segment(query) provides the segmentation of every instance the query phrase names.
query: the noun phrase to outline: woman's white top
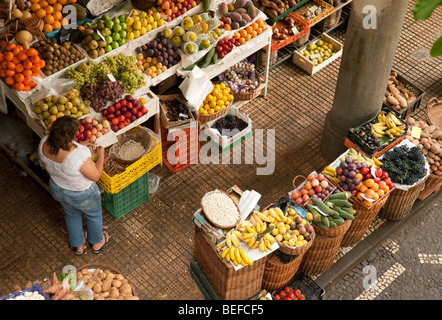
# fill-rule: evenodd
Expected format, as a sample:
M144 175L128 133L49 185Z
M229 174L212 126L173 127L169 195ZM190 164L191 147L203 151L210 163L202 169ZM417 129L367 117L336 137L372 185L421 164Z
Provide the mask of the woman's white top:
M87 189L92 185L93 181L85 177L80 171L80 169L86 160L91 157L91 152L89 148L74 141L73 142L77 147L66 157L62 163L59 163L52 160L43 155L42 148L43 143L47 140L48 136L44 136L40 142L39 147L39 156L51 178L55 184L64 189L75 191L82 191Z

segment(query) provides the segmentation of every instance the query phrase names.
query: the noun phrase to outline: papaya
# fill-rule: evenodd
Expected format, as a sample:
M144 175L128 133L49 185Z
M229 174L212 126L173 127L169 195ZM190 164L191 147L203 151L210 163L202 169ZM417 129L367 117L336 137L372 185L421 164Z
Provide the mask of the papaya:
M315 198L311 198L311 201L312 199L314 205L315 205L324 213L328 215L330 214L330 207L328 206L320 200Z
M341 225L346 221L341 217L337 218L333 218L332 220L337 226Z
M335 208L335 209L339 214L342 218L350 220L354 220L354 216L351 214L345 211L338 207Z
M253 19L258 15L258 11L252 2L247 8L247 11L250 17Z
M347 201L348 200L334 199L327 199L326 203L331 203L335 206L334 207L338 206L339 207L352 207L352 204Z
M215 55L216 49L215 47L212 47L204 57L204 61L201 65L201 68L204 68L208 66L211 63L214 53Z
M353 195L349 192L347 191L343 191L341 192L340 192L329 195L328 200L339 200L337 199L343 200L347 200Z
M222 2L219 6L219 11L221 15L226 15L228 12L228 5L224 2Z

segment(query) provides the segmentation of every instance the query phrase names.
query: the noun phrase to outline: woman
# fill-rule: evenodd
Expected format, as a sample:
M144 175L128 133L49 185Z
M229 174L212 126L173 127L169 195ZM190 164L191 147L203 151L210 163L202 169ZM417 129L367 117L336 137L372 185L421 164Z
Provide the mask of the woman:
M78 143L73 141L80 126L79 120L65 116L57 119L51 126L49 130L49 135L43 137L39 145L39 155L50 177L49 185L52 195L62 206L64 210L69 242L77 255L83 255L85 248L85 234L92 248L93 253L100 253L109 238L107 232L103 231L102 216L101 194L96 182L102 174L104 162L104 149L98 146L95 150L98 156L97 163L92 162L91 151L88 147L89 142ZM87 233L83 232L81 212L85 214L86 219Z

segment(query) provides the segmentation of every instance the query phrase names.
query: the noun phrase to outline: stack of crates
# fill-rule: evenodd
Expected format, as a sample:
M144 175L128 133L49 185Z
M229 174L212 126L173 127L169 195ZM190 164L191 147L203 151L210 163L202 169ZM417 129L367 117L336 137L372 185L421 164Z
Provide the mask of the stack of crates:
M176 173L194 164L198 163L199 159L199 150L200 146L199 135L199 121L196 121L196 123L188 128L171 132L172 138L174 139L168 139L169 131L161 123L161 140L163 148L162 153L163 162L172 173ZM168 153L170 148L176 148L174 159L168 159Z
M118 219L139 206L145 202L149 199L149 172L147 172L138 178L120 191L114 194L104 191L104 200L103 205L106 209L114 218L114 219Z

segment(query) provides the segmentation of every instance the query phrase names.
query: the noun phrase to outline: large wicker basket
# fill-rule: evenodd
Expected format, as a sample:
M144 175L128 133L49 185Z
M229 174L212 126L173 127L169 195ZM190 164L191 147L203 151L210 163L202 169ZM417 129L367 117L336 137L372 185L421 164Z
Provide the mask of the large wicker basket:
M325 18L324 23L325 28L329 28L337 24L340 20L342 12L342 8L335 11ZM333 2L333 6L336 7L340 5L342 1L340 0L334 0Z
M367 232L369 227L378 213L387 201L392 191L391 191L375 202L371 207L367 207L363 204L355 197L351 197L349 200L356 212L354 215L355 219L352 221L351 225L344 236L341 245L343 247L353 246L358 243Z
M229 105L222 109L212 114L208 114L206 115L202 114L198 114L198 119L201 123L205 123L216 119L222 116L228 112L230 110L233 103L232 101Z
M234 100L235 101L246 101L254 99L255 97L259 95L260 91L260 87L262 82L258 72L256 71L255 70L256 77L258 80L258 84L255 90L251 91L252 92L240 93L236 93L231 91L232 96L233 94Z
M142 11L146 11L152 7L156 7L156 1L144 0L131 0L132 5L137 9Z
M336 256L340 249L343 238L348 229L352 223L352 220L346 220L345 223L340 226L340 234L336 236L325 235L325 236L317 234L315 241L312 246L304 255L300 268L301 269L308 274L313 275L322 273L330 268L334 261ZM315 227L315 231L320 228ZM338 234L337 232L334 234Z
M287 263L283 263L276 253L272 253L267 256L263 278L261 288L269 291L273 291L281 287L287 283L295 275L298 270L303 258L304 254L296 256L290 261Z
M441 131L442 129L442 100L438 100L435 96L428 101L426 109L426 116L428 124L437 126Z
M253 262L253 265L248 265L237 270L235 270L232 264L222 259L220 253L216 249L216 247L203 232L195 225L194 246L194 256L208 281L220 300L240 300L247 299L254 295L261 290L261 285L266 263L266 256Z
M379 216L388 220L394 221L395 220L401 220L409 213L419 194L424 188L425 186L426 179L424 179L413 187L406 191L395 188L391 193L388 199L385 204L381 209L379 213Z

